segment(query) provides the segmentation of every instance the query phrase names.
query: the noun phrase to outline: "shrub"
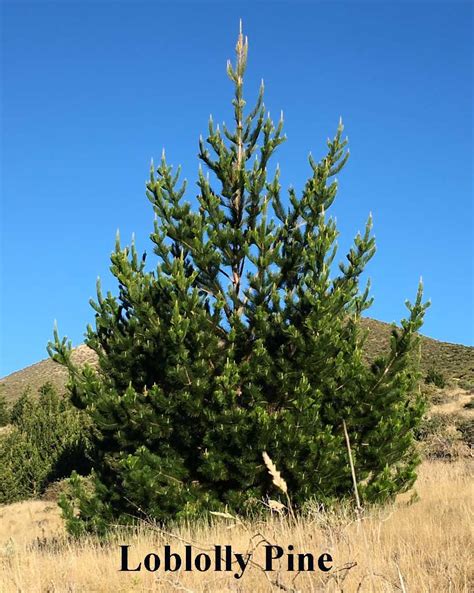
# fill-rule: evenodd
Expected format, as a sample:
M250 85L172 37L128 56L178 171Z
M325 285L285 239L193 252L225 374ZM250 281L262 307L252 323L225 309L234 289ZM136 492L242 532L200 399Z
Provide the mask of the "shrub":
M458 383L458 387L464 390L469 392L474 393L474 383L472 380L464 379L460 379Z
M463 407L466 409L474 409L474 397L473 397L466 403L465 403Z
M85 416L71 405L67 398L59 396L51 384L45 384L39 391L39 398L34 398L26 391L17 402L12 411L12 429L0 438L0 457L2 461L0 468L0 503L8 503L36 496L42 493L50 482L69 475L73 469L83 472L88 471L90 463L87 457L89 446Z
M446 382L443 373L439 372L432 368L429 369L425 378L425 382L428 384L433 384L439 388L443 388L446 386Z
M10 421L10 413L8 409L8 405L5 397L4 394L0 393L0 427L6 426Z
M449 391L440 391L433 386L433 391L429 399L430 403L434 405L440 405L448 403L453 401L453 398Z
M10 414L10 422L15 425L19 424L21 425L33 413L34 405L34 398L32 398L31 389L29 385L22 393L12 406ZM46 389L50 389L47 382L43 387Z
M460 418L457 424L457 430L461 433L463 441L468 445L471 449L474 448L474 422L472 418L459 417Z

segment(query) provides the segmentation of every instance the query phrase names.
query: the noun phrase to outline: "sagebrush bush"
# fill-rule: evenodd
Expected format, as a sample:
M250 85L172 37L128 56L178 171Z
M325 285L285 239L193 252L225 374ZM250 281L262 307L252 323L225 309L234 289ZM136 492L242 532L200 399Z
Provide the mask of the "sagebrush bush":
M446 385L446 381L443 373L432 368L428 370L425 380L426 384L433 384L437 387L443 389Z
M12 427L6 434L0 437L0 503L8 503L21 500L41 494L50 482L69 475L72 470L87 471L89 467L88 455L89 441L86 416L72 406L67 398L58 394L51 384L45 384L39 391L38 398L26 391L16 402L11 415Z
M474 422L472 418L466 418L461 416L457 424L457 428L458 432L462 435L462 439L466 444L468 446L472 449L474 448Z

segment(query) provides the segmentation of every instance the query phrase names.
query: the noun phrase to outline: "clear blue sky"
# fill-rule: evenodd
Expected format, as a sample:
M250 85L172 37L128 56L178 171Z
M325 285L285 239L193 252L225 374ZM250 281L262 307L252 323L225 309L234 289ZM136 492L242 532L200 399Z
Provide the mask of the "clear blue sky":
M372 210L378 250L369 267L375 301L369 316L391 323L405 315L404 300L415 296L419 276L423 276L426 296L433 301L422 332L440 340L473 344L472 49L472 7L470 3L336 3L332 2L200 3L81 3L7 2L2 5L2 168L1 377L46 357L46 346L57 318L60 332L78 345L94 314L87 301L95 295L96 276L101 276L105 288L117 289L108 267L117 227L125 244L135 231L139 249L148 248L154 213L143 191L151 156L157 162L164 146L170 163L182 164L192 200L196 194L198 134L205 133L210 112L216 121L231 121L232 86L225 73L226 59L232 57L240 16L250 44L246 91L250 104L262 77L266 80L266 106L276 119L283 108L288 139L275 156L281 167L283 185L301 188L309 172L306 155L322 156L326 138L334 133L341 114L352 149L348 165L339 176L340 192L333 208L341 233L339 258Z

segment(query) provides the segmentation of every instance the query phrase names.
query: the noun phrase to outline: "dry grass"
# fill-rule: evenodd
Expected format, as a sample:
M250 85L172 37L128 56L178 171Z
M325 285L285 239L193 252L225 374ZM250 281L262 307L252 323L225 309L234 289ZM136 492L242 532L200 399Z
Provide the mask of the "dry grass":
M134 533L116 535L111 543L103 547L93 540L73 543L62 540L63 528L55 504L38 501L21 503L0 508L0 592L5 593L21 592L26 593L129 593L151 591L235 592L300 591L359 593L407 592L412 593L471 593L474 589L474 580L471 556L473 540L470 525L472 517L472 460L460 460L454 463L424 462L416 488L419 498L414 502L405 494L393 506L367 513L359 524L346 510L331 514L315 512L295 524L275 513L265 522L248 524L217 517L212 526L194 525L165 534L146 526ZM253 549L253 564L238 581L229 573L173 573L155 572L123 573L118 571L120 561L119 544L130 544L131 563L142 559L149 552L162 553L164 544L170 544L174 552L182 552L186 541L200 548L208 549L217 544L232 545L234 551L243 553ZM334 568L328 574L287 572L283 563L280 571L264 573L258 566L263 564L263 539L285 547L293 543L296 552L312 552L316 557L327 551L334 557ZM36 545L31 545L37 537L42 538Z
M446 401L436 406L434 406L432 412L440 414L449 414L456 413L468 418L474 418L474 409L465 407L465 404L469 403L473 397L473 394L469 391L457 388L453 389L445 390L443 394L445 395Z
M434 459L454 460L461 457L472 458L474 451L473 437L474 433L474 409L465 406L473 397L471 392L457 388L452 388L441 391L437 391L433 394L439 398L442 402L432 405L420 426L421 435L420 450L425 458Z

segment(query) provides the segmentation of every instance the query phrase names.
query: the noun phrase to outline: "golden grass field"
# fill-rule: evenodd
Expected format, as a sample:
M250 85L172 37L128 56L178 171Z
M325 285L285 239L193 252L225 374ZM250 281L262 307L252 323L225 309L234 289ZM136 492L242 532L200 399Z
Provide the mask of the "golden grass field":
M76 543L66 541L58 509L54 502L30 501L0 507L0 592L5 593L91 593L174 592L261 592L280 591L364 593L404 592L411 593L472 593L474 589L474 564L472 459L459 459L454 462L426 461L422 464L415 490L402 496L391 506L367 512L359 522L348 511L325 513L316 511L295 523L275 515L262 522L242 523L231 519L217 518L213 525L195 525L173 530L168 535L151 526L144 526L133 533L116 533L112 542L104 546L92 539ZM120 544L130 544L130 565L135 564L150 552L161 553L165 544L170 544L174 552L181 552L186 543L191 543L198 552L218 544L231 545L235 552L253 551L253 565L248 567L241 579L235 579L232 573L208 573L120 572ZM274 572L262 572L264 540L284 547L293 544L296 552L312 552L316 557L327 551L334 557L334 568L328 573L304 573L288 572L283 564Z
M443 431L430 434L422 444L422 453L428 458L422 463L414 490L399 497L394 504L378 510L366 510L359 521L346 509L326 513L316 509L305 518L294 521L269 512L267 521L249 523L215 517L212 525L197 524L173 529L168 534L146 524L132 532L117 531L107 546L92 538L74 542L66 537L58 506L54 500L32 500L0 507L0 593L105 593L172 592L247 593L273 592L378 593L474 593L473 472L473 444L461 439L455 423L474 420L474 409L466 406L473 399L473 392L459 387L459 377L474 377L473 350L465 348L467 358L454 379L448 371L460 359L453 346L430 340L435 352L427 352L452 382L445 390L431 389L438 400L429 413L447 419ZM231 545L234 552L253 553L253 562L240 579L235 579L232 572L178 573L120 572L120 544L130 544L130 563L134 565L151 552L162 554L163 546L170 545L173 551L181 554L186 544L192 544L197 554L219 545ZM328 573L289 572L283 563L273 572L262 572L264 543L295 547L295 553L332 554L335 567ZM45 373L51 378L47 360L2 380L7 396L20 393L22 383L43 380ZM78 348L75 356L89 357L87 347ZM64 385L64 376L57 375L58 386ZM380 324L372 322L377 332Z

